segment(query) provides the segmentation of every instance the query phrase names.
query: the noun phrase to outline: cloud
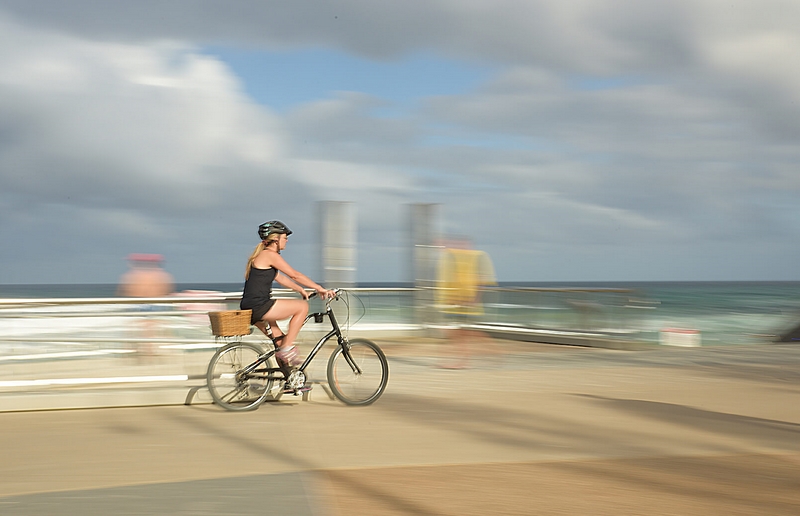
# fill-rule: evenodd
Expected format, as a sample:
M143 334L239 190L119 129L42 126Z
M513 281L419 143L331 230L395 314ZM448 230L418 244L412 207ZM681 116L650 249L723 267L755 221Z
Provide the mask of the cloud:
M119 44L102 44L40 31L35 38L6 23L3 32L9 40L15 33L36 43L20 47L14 57L5 59L0 74L0 107L3 113L3 185L34 204L56 202L67 197L96 204L139 206L143 204L159 210L198 209L215 201L208 195L222 179L214 170L238 165L267 171L281 160L282 137L278 121L262 108L249 102L240 92L234 78L216 61L195 53L189 48L173 45L142 46Z
M67 249L80 237L85 240L85 253L98 253L109 244L120 246L119 255L138 249L124 249L136 245L167 248L186 236L186 228L199 218L205 228L213 224L213 211L226 210L253 222L264 215L256 212L263 203L250 185L270 182L270 178L280 178L285 192L305 192L310 187L285 176L284 133L279 119L244 96L236 79L221 62L197 53L190 45L165 41L149 45L98 42L52 31L28 28L0 18L0 111L3 115L0 124L0 227L4 240L17 243L8 247L2 281L20 281L20 270L27 270L26 252L36 256L43 237ZM252 207L243 211L236 200L248 201ZM72 249L72 260L80 260L80 249ZM100 269L106 279L115 277Z
M241 260L206 251L210 241L233 256L249 252L255 225L269 218L293 219L295 249L313 254L314 202L325 199L356 201L371 279L398 280L408 202L441 202L447 232L476 234L502 265L498 274L525 280L525 261L535 255L563 275L589 269L595 279L629 270L689 277L711 270L663 250L671 246L719 260L722 247L742 256L727 272L755 276L798 277L789 261L754 266L766 249L782 254L797 248L800 214L794 199L800 191L799 156L800 8L793 2L730 3L713 0L660 2L580 0L574 2L446 0L381 4L360 0L308 3L245 1L235 3L166 1L125 3L0 0L0 235L18 245L1 253L0 283L35 276L28 256L42 254L42 245L29 235L52 233L58 246L71 246L68 234L83 239L87 254L106 257L138 250L173 253L173 263L197 277L219 278L219 271ZM375 92L334 91L278 115L247 97L244 86L221 59L201 53L206 45L238 46L280 52L322 47L389 63L417 53L492 65L493 75L473 89L421 97L403 107ZM112 265L91 269L114 278ZM614 248L627 251L621 265L613 255ZM300 257L301 270L314 260Z

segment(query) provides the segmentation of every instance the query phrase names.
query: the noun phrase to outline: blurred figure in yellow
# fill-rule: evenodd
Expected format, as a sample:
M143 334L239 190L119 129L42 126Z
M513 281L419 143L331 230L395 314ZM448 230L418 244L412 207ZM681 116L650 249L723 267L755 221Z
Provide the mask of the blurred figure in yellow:
M162 268L163 256L158 254L137 254L128 255L128 260L130 268L120 279L118 290L118 295L126 297L147 298L155 298L168 296L173 293L174 285L172 276ZM138 310L145 313L142 322L142 337L146 339L158 337L160 332L158 326L157 321L146 313L161 310L164 305L148 304L139 305ZM156 347L155 343L142 343L137 350L140 358L150 355L155 355Z
M436 300L446 322L449 354L455 353L450 362L441 365L446 368L465 368L468 362L470 345L480 338L482 334L469 326L484 315L482 297L483 291L482 287L496 285L495 271L491 259L485 252L473 249L470 241L464 238L447 240L444 244L438 266Z

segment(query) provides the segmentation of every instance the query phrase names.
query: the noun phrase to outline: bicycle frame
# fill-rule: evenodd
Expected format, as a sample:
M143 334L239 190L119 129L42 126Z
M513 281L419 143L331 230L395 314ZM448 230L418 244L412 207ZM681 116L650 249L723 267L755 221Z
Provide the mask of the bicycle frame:
M308 314L303 323L303 327L313 318L316 323L321 323L324 317L328 317L331 324L331 330L323 336L309 353L303 363L298 369L303 373L324 346L333 336L337 336L337 344L343 348L343 354L347 362L356 374L361 374L362 372L350 355L347 344L347 340L342 334L341 329L330 305L330 301L326 301L326 310L323 312L317 312ZM272 376L267 376L268 379L277 380L285 379L283 372L280 368L268 368L264 371L257 370L258 367L266 362L269 358L275 354L276 350L272 349L264 353L252 364L241 371L240 374L248 377L255 373L266 372L268 375L277 371L281 371L282 376L278 377Z
M348 363L358 375L362 372L350 355L347 343L347 339L342 335L340 327L336 318L330 305L330 301L326 301L326 311L309 314L306 317L303 324L304 325L313 317L316 323L321 323L323 318L327 316L331 324L332 328L326 335L321 338L308 355L306 359L299 369L300 371L304 371L318 353L331 337L337 336L337 342L343 349L343 353Z

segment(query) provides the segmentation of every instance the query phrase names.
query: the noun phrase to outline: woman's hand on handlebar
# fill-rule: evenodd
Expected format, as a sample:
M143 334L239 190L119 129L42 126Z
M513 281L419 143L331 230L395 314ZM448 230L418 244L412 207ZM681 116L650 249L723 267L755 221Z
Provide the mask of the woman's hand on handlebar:
M322 290L317 290L316 293L320 298L324 300L326 299L330 299L334 298L336 294L336 290L332 290L320 289Z
M323 289L308 293L304 292L304 298L308 299L319 296L320 298L324 300L328 299L332 299L336 297L338 291L337 289L325 290L327 289Z

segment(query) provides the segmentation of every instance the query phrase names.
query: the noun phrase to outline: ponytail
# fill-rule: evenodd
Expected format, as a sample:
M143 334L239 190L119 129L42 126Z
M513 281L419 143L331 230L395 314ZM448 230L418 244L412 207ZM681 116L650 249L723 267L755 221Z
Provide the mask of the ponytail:
M245 279L247 280L254 261L258 255L270 245L278 240L279 236L278 234L269 234L267 238L258 244L248 260L245 273Z
M256 247L254 251L251 255L247 263L245 275L246 281L249 277L249 274L253 263L255 259L266 247L265 243L262 240Z

